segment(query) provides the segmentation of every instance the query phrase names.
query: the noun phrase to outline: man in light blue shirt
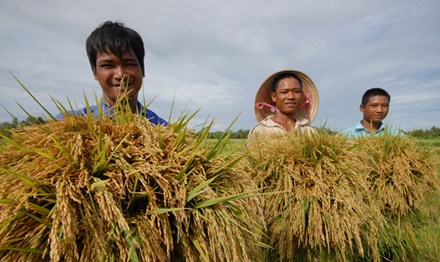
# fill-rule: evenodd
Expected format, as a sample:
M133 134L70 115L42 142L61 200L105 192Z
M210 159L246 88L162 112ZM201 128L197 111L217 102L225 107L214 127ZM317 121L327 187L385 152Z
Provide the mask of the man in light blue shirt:
M360 110L363 115L363 119L354 126L355 127L348 128L342 131L342 134L347 135L347 137L352 138L369 137L379 135L399 135L403 134L400 130L384 125L382 121L385 119L389 111L389 106L391 97L386 90L379 88L373 88L366 91L363 96L361 101Z

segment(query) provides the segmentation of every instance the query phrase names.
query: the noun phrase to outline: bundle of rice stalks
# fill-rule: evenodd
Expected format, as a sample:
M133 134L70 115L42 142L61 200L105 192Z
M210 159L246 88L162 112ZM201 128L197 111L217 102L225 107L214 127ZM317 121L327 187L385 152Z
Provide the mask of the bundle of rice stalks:
M363 159L370 168L368 174L371 190L381 202L381 208L384 213L394 216L408 214L414 207L416 202L424 197L426 193L438 189L437 175L433 160L430 156L429 149L418 146L415 140L407 136L395 136L388 135L371 138L357 139L358 152L359 158Z
M351 260L369 253L376 260L380 259L376 235L383 222L380 210L372 203L368 193L369 187L363 171L364 163L349 149L352 145L343 137L322 133L309 136L296 133L291 133L278 136L263 137L258 141L250 141L249 145L251 152L250 165L254 167L255 173L255 179L263 192L267 193L264 197L264 212L268 230L268 236L267 243L274 248L267 254L267 260L297 261L321 259L340 260Z
M68 117L63 121L52 121L40 126L32 126L13 130L12 138L2 137L8 144L0 146L0 207L0 257L5 261L125 261L257 261L262 259L259 243L261 238L260 199L254 196L256 186L250 177L236 165L240 158L219 156L220 149L226 142L226 137L210 148L203 148L203 141L208 134L210 125L195 134L190 134L187 125L192 116L183 115L175 122L166 127L152 125L146 120L127 113L120 113L111 118L101 116L98 120L82 117Z
M426 198L428 194L439 189L438 182L438 177L433 160L430 156L428 148L419 147L414 139L407 136L394 136L386 135L377 137L357 140L357 153L359 158L364 160L369 169L367 175L370 185L370 192L377 201L378 205L386 219L385 226L378 237L381 253L386 258L400 261L413 260L412 254L421 246L419 236L420 230L427 216L421 212L417 205Z

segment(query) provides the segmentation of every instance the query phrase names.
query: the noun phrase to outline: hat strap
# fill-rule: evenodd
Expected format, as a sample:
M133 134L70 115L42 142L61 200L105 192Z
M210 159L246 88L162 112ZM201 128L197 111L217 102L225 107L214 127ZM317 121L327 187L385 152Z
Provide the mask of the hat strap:
M309 97L305 97L305 100L302 104L298 105L298 108L305 108L310 104L311 100L311 98Z
M265 107L267 108L273 113L279 110L274 106L265 102L257 102L255 105L255 107L261 110L262 109Z

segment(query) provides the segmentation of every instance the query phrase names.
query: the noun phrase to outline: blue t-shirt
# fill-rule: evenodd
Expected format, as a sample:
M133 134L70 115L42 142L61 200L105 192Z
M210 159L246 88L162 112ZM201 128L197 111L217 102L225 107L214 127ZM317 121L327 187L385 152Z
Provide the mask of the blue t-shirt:
M382 135L386 134L391 135L397 136L398 135L403 135L405 134L401 131L397 129L382 124L380 128L374 133L373 134L362 125L361 121L359 122L358 122L356 126L348 128L342 131L341 133L345 135L349 138L355 138L368 137Z
M144 116L152 123L156 125L162 125L166 126L168 124L167 121L158 116L157 114L152 111L148 109L143 107L141 103L137 100L137 106L138 114L140 114ZM103 103L101 103L103 114L111 116L114 112L114 109L110 108L107 104ZM69 114L79 116L83 116L87 115L87 107L77 110L73 111L69 111ZM99 109L98 105L92 105L94 106L90 106L90 110L94 118L99 118ZM64 119L63 115L61 113L56 116L57 119Z

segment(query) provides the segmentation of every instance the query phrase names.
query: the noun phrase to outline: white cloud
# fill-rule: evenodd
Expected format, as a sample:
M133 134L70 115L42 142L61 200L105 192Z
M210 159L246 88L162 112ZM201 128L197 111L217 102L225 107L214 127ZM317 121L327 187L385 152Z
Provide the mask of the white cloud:
M315 123L338 129L353 125L360 117L359 108L360 98L366 89L377 86L387 89L392 95L392 110L387 120L401 124L402 128L428 128L439 123L438 91L440 87L440 32L439 3L433 0L415 1L321 1L234 1L230 0L216 1L93 1L79 0L72 3L52 0L41 2L24 0L4 2L0 11L3 21L0 25L0 65L1 89L0 104L19 116L26 117L14 103L15 99L25 104L29 111L38 114L42 112L8 73L13 72L52 112L57 111L48 94L63 101L67 95L81 103L84 91L90 97L101 92L91 74L84 48L85 39L94 28L106 20L120 20L140 33L146 44L146 76L144 84L147 101L157 96L150 108L167 118L176 93L174 116L184 109L201 110L195 122L201 124L209 115L217 120L216 129L223 129L242 111L234 129L250 129L255 123L253 100L258 87L273 72L288 68L297 69L306 73L313 79L320 93L320 108ZM6 112L0 110L0 121L11 120Z

